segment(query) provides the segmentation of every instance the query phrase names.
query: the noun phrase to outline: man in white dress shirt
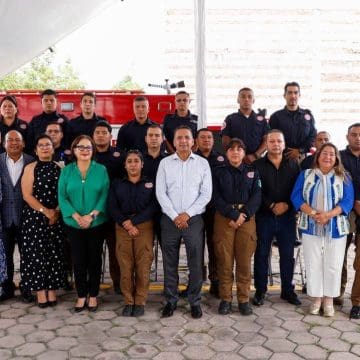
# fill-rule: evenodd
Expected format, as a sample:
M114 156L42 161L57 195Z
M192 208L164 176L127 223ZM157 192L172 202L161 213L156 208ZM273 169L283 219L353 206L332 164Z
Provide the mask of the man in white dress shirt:
M185 244L189 271L188 300L191 307L191 316L199 319L202 315L200 304L200 293L202 285L202 274L203 230L204 226L201 214L205 212L206 204L210 201L212 192L212 183L210 167L206 159L192 153L191 149L194 144L194 140L191 129L186 126L180 126L175 130L174 139L174 145L176 152L170 156L163 159L160 163L156 179L156 195L162 209L163 214L161 220L162 247L164 270L164 292L167 303L162 312L162 317L171 317L176 308L178 299L178 269L180 242L182 238Z

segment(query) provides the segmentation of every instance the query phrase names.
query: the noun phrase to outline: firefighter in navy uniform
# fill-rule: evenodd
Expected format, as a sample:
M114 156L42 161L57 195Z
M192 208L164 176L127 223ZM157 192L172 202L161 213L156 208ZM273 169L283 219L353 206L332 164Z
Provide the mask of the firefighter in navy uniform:
M108 208L109 214L116 224L116 250L117 256L121 269L121 286L123 293L125 305L122 312L122 316L133 316L135 317L144 315L144 308L147 298L150 279L150 271L153 258L153 219L158 207L155 197L154 183L142 176L141 172L143 163L142 153L138 150L130 150L125 157L125 167L127 174L124 178L114 180L111 187L108 199Z
M309 151L313 143L316 136L315 120L310 110L301 108L298 106L298 102L300 95L300 85L296 82L288 82L284 88L284 97L286 101L286 106L281 110L277 111L271 115L269 122L271 129L277 129L282 131L285 138L286 148L284 153L287 158L299 161L302 160Z
M239 90L237 101L239 105L239 108L238 112L228 115L225 120L220 134L222 138L222 142L224 149L225 149L231 138L240 138L244 143L246 147L246 155L244 159L244 163L251 163L261 157L261 156L265 150L265 146L264 137L269 129L268 124L263 113L256 114L252 108L255 100L253 91L249 88L243 88Z
M136 149L144 153L147 147L145 142L145 138L147 130L149 126L156 123L148 118L149 108L149 102L147 98L143 96L136 96L133 101L133 108L135 119L123 125L120 129L118 133L116 147L118 151L125 152Z
M251 279L251 259L255 251L257 242L255 220L255 214L261 203L261 184L258 172L253 166L243 163L246 151L244 143L241 139L234 138L227 144L226 153L228 164L215 168L213 180L213 196L216 210L214 228L214 243L219 279L219 295L221 299L218 310L219 314L224 315L231 313L232 303L232 295L234 259L236 263L235 272L238 306L241 315L249 315L253 312L249 303Z
M163 139L163 132L160 125L156 124L153 124L148 127L147 132L145 137L145 141L147 148L143 155L144 163L142 171L142 175L146 177L155 181L157 171L161 160L169 155L162 149Z
M26 143L26 153L33 153L35 146L35 140L39 135L45 133L47 125L51 122L56 121L63 125L64 138L62 141L62 145L65 145L66 141L65 142L67 128L68 118L63 114L56 112L57 104L57 94L54 90L48 89L43 91L41 95L41 100L43 111L42 113L33 117L28 126L28 129Z
M27 137L27 132L28 124L27 122L17 117L18 113L18 106L17 101L15 97L11 95L6 95L1 99L0 104L0 130L1 138L5 140L5 135L11 130L15 130L21 133L21 134L25 141ZM5 152L1 147L0 152Z
M111 137L112 127L105 121L99 121L96 125L93 131L92 137L96 146L96 151L95 160L106 167L111 184L115 179L124 177L126 173L124 167L124 156L113 147L111 145ZM105 239L108 247L109 255L109 265L110 277L112 278L114 293L121 294L120 283L120 271L119 264L116 257L116 244L115 225L113 221L109 220L105 225Z
M157 124L153 124L148 127L145 139L147 149L143 155L143 161L142 176L146 177L155 183L156 178L156 174L161 160L165 158L168 154L162 149L164 139L163 134L161 127ZM160 205L154 217L154 222L153 226L156 237L159 245L161 246L161 229L160 224L161 214Z
M100 116L95 113L96 101L96 97L94 93L90 92L85 92L81 97L80 107L81 109L81 115L75 118L71 119L68 124L67 131L67 148L70 149L72 141L79 135L87 135L91 137L94 131L97 122L102 121L106 121L106 119Z
M213 200L211 200L206 207L206 210L203 216L206 237L206 241L208 249L208 276L210 283L209 293L217 297L219 296L219 282L217 270L217 266L215 254L213 237L214 233L214 224L215 208ZM206 159L209 163L212 174L217 167L222 166L227 163L224 155L213 149L214 145L214 137L212 132L207 128L203 128L198 130L196 138L196 143L198 148L195 153Z
M167 114L164 119L163 124L163 129L166 141L166 150L171 154L175 152L175 149L173 143L174 137L174 133L176 128L182 125L188 126L191 129L194 140L196 137L198 122L198 115L193 114L189 111L190 99L190 95L185 91L178 91L175 96L175 105L176 109L174 114Z
M60 166L64 166L68 164L70 161L70 153L66 151L64 146L62 144L62 140L64 135L63 133L63 129L62 124L59 123L55 121L51 122L47 125L45 133L50 137L53 143L54 149L53 161L57 161Z
M124 153L120 153L115 147L111 146L111 138L112 128L110 124L106 121L99 121L96 125L93 131L92 137L95 143L97 151L95 158L95 160L106 167L107 169L110 180L111 181L116 178L123 178L126 174L124 167Z

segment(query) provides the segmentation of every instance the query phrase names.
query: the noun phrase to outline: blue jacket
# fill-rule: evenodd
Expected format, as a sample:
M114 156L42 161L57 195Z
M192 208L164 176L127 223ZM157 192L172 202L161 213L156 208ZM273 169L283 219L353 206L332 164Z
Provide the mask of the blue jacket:
M349 212L352 210L354 202L354 194L353 185L351 179L347 176L345 181L342 182L343 186L342 192L343 194L337 203L335 203L335 195L334 188L331 189L331 198L333 201L331 208L338 206L340 206L342 210L341 214L331 219L332 223L332 231L331 238L339 238L345 236L339 230L338 225L343 218L348 216ZM305 198L303 189L305 181L305 174L309 174L309 170L305 170L300 173L295 184L291 195L291 199L296 210L300 210L301 205L307 202ZM307 234L315 235L315 224L309 216L302 212L300 217L304 218L308 225L306 229L299 227L300 232ZM311 205L314 195L314 185L310 190L310 203ZM315 174L315 183L319 181L319 177ZM331 179L331 184L334 185L335 175ZM345 233L349 233L348 225ZM345 219L347 224L349 222Z

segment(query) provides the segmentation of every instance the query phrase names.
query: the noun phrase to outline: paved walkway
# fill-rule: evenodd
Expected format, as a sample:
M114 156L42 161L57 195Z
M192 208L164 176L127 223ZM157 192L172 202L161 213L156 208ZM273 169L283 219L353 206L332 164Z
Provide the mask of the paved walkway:
M125 318L120 315L123 304L122 297L114 294L111 288L101 290L99 310L95 313L84 312L75 315L72 310L76 292L62 293L59 298L59 305L55 308L41 309L34 305L25 304L18 300L9 300L0 304L0 359L42 359L46 360L69 359L97 359L101 360L138 359L174 360L183 359L209 359L216 360L259 359L281 360L304 359L318 359L343 360L360 358L360 321L349 320L348 316L351 306L348 293L343 307L338 310L334 318L307 315L308 300L305 295L298 292L303 302L302 306L295 307L281 300L279 296L279 287L276 283L270 290L265 305L254 309L254 314L247 317L241 316L234 305L233 315L221 316L217 314L218 300L209 295L205 285L203 297L203 317L198 320L191 319L187 302L181 300L173 317L166 319L160 319L160 311L162 302L160 273L160 282L152 285L145 316L140 318ZM349 265L350 275L350 283L353 275ZM275 283L279 279L275 276Z

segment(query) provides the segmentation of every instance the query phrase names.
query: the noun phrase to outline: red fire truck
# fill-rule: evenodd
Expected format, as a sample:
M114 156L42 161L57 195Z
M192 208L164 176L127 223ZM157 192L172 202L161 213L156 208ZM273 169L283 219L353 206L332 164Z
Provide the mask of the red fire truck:
M118 129L124 124L134 118L133 107L133 99L138 95L144 95L149 101L150 110L149 115L150 119L161 124L166 114L175 112L175 94L149 95L140 90L129 91L121 90L58 90L57 101L58 102L57 111L64 114L70 119L77 117L81 114L80 103L81 95L86 91L90 91L96 94L96 113L101 116L105 117L113 127L112 135L114 140L117 138ZM10 90L5 92L0 92L0 98L7 94L15 96L18 102L19 118L29 122L33 116L39 114L43 111L41 104L41 90ZM219 137L220 126L208 126L214 132L215 138L216 148L221 149Z
M88 90L96 94L96 113L104 117L116 128L134 118L133 107L133 99L138 95L145 95L143 91L102 90ZM26 121L30 121L33 116L42 112L41 101L41 91L33 90L12 90L6 92L0 93L0 98L7 94L14 95L17 99L19 111L19 117ZM85 90L62 90L57 92L58 94L57 98L58 104L57 110L65 115L70 119L81 115L80 103L80 99ZM149 118L159 123L161 123L165 115L174 111L175 107L175 94L164 94L162 95L146 95L149 100L150 109Z

